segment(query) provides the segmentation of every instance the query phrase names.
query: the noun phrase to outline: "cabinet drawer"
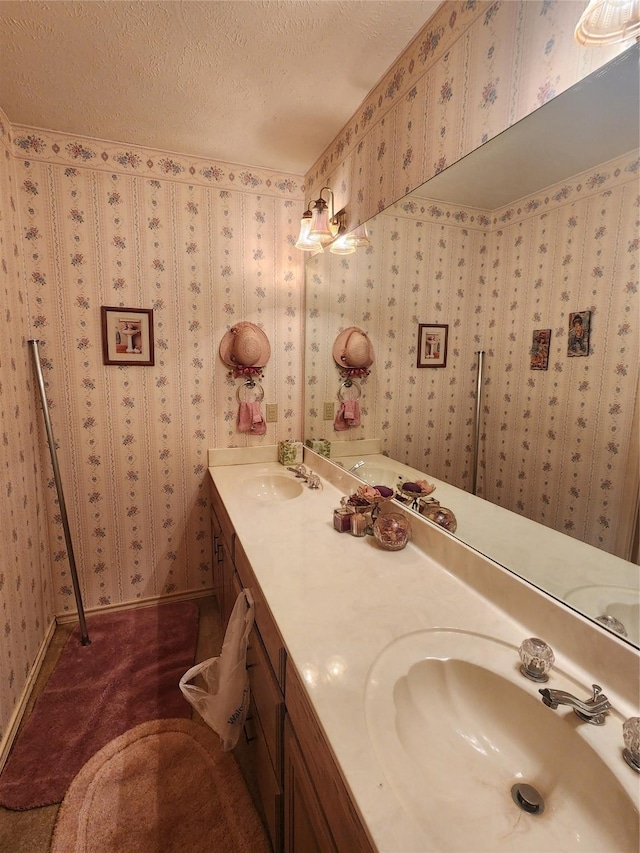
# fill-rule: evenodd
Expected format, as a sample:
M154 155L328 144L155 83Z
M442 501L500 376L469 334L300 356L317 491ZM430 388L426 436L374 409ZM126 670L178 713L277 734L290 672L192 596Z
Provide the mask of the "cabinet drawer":
M249 638L249 645L247 651L247 666L251 689L251 696L264 733L265 740L274 772L278 781L282 783L282 730L284 715L284 701L282 693L276 681L258 631L254 627Z
M255 779L262 803L264 815L273 848L276 853L282 852L283 840L283 794L281 786L275 776L265 741L265 736L255 707L252 701L248 718L245 725L247 736L251 749L251 754Z
M249 589L253 597L255 605L255 622L261 637L269 660L277 681L281 688L284 688L285 667L286 657L282 640L277 629L270 610L265 600L241 543L237 539L235 549L235 566L244 587Z

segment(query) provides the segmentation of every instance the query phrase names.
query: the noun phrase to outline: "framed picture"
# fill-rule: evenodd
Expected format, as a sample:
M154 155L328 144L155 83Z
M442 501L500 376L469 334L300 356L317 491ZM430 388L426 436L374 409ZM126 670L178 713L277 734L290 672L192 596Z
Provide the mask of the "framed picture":
M447 355L448 325L434 324L419 324L418 333L418 347L417 368L442 368L446 366Z
M544 329L542 330L535 330L533 333L531 350L530 351L530 370L548 370L549 353L551 336L551 329Z
M569 314L568 346L567 355L571 357L589 356L590 326L591 311L578 311Z
M106 365L134 365L149 366L154 365L153 310L101 306L103 362Z

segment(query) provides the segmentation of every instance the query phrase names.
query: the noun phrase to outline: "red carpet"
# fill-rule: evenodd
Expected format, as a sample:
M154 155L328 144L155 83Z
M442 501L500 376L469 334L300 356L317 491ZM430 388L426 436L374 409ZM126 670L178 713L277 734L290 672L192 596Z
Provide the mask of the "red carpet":
M78 626L71 634L50 677L29 718L17 738L0 778L0 804L11 809L27 809L61 802L70 783L89 758L113 739L141 723L156 719L191 718L191 708L179 690L179 679L194 662L198 629L198 607L192 602L174 602L133 610L92 615L86 619L91 645L81 646Z

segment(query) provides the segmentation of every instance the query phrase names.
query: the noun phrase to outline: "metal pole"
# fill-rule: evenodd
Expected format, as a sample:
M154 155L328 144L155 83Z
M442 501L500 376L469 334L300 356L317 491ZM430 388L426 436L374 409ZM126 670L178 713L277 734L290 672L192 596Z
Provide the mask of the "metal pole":
M87 645L91 642L88 634L73 549L58 462L54 437L49 412L38 347L39 340L31 339L27 341L31 346L40 393L42 408L56 487L60 512L63 526L69 564L81 631L81 645Z
M479 460L480 430L480 422L482 398L482 387L483 369L484 351L477 351L478 360L477 373L476 400L475 436L474 443L474 461L472 490L473 494L477 495L477 480Z

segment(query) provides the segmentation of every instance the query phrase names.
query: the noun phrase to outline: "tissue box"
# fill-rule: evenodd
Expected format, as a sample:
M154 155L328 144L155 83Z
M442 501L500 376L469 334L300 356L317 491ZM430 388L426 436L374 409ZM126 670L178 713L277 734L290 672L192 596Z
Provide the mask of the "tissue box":
M289 439L278 443L278 460L281 464L286 466L302 464L303 460L303 446L301 442Z
M305 442L306 446L320 455L329 458L330 456L330 441L325 439L307 439Z

